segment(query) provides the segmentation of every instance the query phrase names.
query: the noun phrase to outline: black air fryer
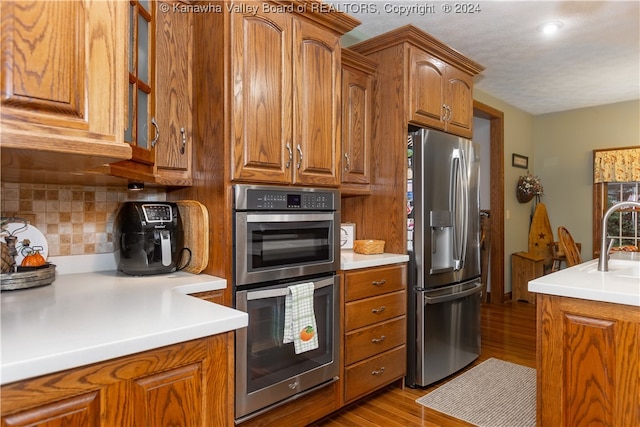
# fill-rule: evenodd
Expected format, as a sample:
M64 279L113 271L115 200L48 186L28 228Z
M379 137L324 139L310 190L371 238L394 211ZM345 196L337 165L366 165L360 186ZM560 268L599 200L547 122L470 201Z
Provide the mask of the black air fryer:
M183 231L177 204L168 202L124 202L118 212L115 223L115 251L118 271L135 276L169 273L176 271L183 251Z

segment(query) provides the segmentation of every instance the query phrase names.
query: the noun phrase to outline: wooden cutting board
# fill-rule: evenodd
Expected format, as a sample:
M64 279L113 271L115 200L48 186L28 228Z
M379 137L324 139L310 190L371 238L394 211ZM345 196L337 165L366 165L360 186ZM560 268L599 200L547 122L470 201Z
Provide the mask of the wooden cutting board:
M529 232L528 248L528 252L536 256L545 258L543 263L545 271L550 271L552 264L554 238L547 212L546 207L543 203L538 203L533 216Z
M208 263L209 253L209 216L206 207L197 201L189 200L182 200L177 202L184 233L184 246L190 249L191 253L191 259L189 260L187 250L185 253L180 264L181 265L188 261L187 266L181 271L197 274L201 273L206 267Z

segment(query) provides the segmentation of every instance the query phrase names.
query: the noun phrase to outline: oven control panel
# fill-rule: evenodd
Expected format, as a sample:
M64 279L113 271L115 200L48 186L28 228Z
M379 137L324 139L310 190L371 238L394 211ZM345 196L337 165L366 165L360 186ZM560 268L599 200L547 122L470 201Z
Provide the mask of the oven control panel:
M335 210L339 201L339 193L337 190L321 189L304 189L292 188L264 187L236 185L236 210L276 210L280 211L295 210L319 210L324 211L331 210Z

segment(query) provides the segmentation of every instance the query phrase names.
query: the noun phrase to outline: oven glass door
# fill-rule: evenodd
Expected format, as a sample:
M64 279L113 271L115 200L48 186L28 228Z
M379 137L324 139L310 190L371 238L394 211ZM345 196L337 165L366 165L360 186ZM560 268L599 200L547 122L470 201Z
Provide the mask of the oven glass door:
M237 212L236 217L236 285L259 283L337 271L339 267L339 248L336 242L336 213L302 213L290 214Z
M237 308L248 313L249 322L247 327L237 331L236 348L236 419L285 399L329 380L338 375L337 353L338 349L338 287L339 276L332 276L326 279L315 281L314 302L314 310L318 332L319 348L296 355L293 343L283 343L285 308L285 297L287 293L287 285L282 285L248 291L239 291L236 295Z

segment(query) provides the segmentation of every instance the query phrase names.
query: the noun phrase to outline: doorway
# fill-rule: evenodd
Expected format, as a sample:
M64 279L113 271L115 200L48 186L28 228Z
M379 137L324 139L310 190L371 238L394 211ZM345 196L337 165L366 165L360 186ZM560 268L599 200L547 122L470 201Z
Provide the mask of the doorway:
M490 207L489 226L491 232L489 238L490 253L489 258L489 271L491 272L490 291L488 295L488 302L494 304L502 304L506 298L504 290L504 170L504 116L503 112L480 102L474 100L474 117L482 118L489 121L490 160L489 183L490 181L489 202Z

